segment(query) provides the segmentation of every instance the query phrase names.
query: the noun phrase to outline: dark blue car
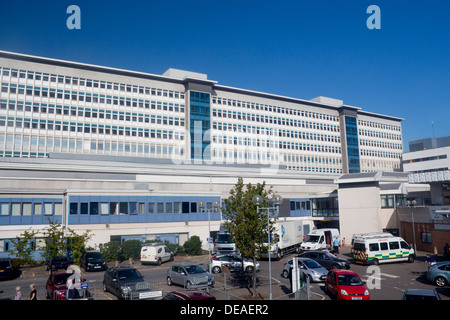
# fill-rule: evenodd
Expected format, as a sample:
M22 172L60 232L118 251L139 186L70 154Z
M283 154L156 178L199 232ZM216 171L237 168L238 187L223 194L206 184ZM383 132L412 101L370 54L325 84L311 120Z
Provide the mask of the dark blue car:
M54 257L47 261L46 260L45 266L45 270L56 271L65 271L70 265L70 263L67 257L61 256L57 257Z

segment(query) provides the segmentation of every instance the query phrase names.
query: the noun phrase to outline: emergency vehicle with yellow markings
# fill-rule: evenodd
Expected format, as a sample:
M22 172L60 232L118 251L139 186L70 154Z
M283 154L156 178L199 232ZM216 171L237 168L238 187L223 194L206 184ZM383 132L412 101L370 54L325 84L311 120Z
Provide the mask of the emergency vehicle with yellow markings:
M411 263L415 260L415 252L407 242L403 238L394 236L388 233L372 233L368 234L357 234L352 237L352 252L353 258L356 263L377 265L380 263L407 261Z

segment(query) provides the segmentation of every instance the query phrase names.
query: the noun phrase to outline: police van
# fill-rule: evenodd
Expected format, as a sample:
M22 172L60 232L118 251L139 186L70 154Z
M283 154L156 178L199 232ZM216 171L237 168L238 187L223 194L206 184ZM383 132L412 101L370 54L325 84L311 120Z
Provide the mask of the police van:
M396 237L388 233L372 233L368 234L360 234L352 236L352 254L355 262L365 264L375 264L391 262L407 261L411 263L415 260L415 254L414 249L411 248L405 240L400 237Z

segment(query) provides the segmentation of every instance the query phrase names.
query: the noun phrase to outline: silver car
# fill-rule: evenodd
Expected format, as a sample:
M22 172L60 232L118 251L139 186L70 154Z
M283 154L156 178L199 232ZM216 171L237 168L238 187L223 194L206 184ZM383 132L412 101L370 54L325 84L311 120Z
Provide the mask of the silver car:
M232 254L222 255L214 256L211 260L211 266L213 274L221 273L225 265L229 265L230 271L244 271L249 273L253 272L254 266L253 261L248 260L246 259L242 259L242 257L238 255ZM256 261L256 271L260 271L260 263ZM244 267L242 269L242 262L244 263Z
M167 272L167 283L170 287L173 284L177 284L189 289L208 287L214 287L214 277L203 268L197 264L185 263L176 263L169 268Z
M315 261L311 259L307 258L298 258L298 262L299 270L308 276L311 282L321 282L325 281L327 276L328 270ZM293 259L290 259L284 266L282 274L283 277L288 278L291 270L293 267Z

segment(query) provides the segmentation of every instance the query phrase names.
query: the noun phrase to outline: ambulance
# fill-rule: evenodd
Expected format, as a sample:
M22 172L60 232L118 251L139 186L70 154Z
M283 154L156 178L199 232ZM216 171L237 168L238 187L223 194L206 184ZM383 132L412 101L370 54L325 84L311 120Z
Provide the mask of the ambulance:
M414 251L403 238L394 236L388 233L371 233L369 234L361 234L353 235L352 240L352 249L351 251L355 262L363 264L372 264L377 265L380 263L407 261L411 264L415 259L415 253Z

